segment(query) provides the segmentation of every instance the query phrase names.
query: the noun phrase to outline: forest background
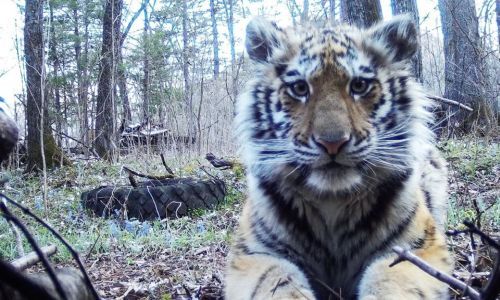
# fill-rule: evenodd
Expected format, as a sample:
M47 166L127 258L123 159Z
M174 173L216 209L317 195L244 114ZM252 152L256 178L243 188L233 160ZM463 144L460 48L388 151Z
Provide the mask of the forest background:
M224 259L238 218L245 192L244 170L237 168L230 171L211 170L202 157L208 152L237 161L237 147L232 126L237 95L251 75L248 59L244 53L244 29L249 19L256 15L264 15L284 26L306 22L348 22L364 27L405 12L419 25L421 48L411 63L416 77L437 102L435 131L450 168L450 205L448 213L448 228L460 228L463 219L471 219L494 236L498 236L500 225L500 155L498 149L498 118L500 110L500 33L500 2L493 0L279 0L275 1L247 0L3 0L0 12L0 94L11 108L7 110L20 128L21 138L13 154L1 167L2 184L0 189L47 219L85 256L90 275L104 296L115 297L131 293L170 297L212 285L220 287ZM124 166L149 174L165 173L160 152L176 175L210 179L212 175L225 180L228 189L225 201L214 210L198 210L183 218L142 222L125 218L105 219L89 215L81 206L80 193L101 185L129 185L128 173ZM490 255L459 238L450 238L449 243L458 256L456 276L470 276L492 269ZM26 241L17 242L7 223L1 221L0 257L10 259L19 256ZM48 233L29 222L41 244L57 243ZM53 260L60 265L70 264L68 253L62 250ZM449 100L471 107L473 112L449 104Z

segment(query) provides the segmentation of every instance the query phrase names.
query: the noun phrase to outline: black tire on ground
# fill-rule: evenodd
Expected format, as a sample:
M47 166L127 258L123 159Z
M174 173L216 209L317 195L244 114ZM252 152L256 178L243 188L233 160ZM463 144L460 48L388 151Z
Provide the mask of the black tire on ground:
M172 218L181 217L196 209L212 209L225 198L226 190L224 182L216 179L210 180L200 180L192 178L178 178L180 179L155 180L140 183L138 187L124 186L104 186L82 193L81 198L83 207L93 212L98 216L105 217L116 215L125 210L128 218L136 218L140 220L153 220L162 219L167 217Z

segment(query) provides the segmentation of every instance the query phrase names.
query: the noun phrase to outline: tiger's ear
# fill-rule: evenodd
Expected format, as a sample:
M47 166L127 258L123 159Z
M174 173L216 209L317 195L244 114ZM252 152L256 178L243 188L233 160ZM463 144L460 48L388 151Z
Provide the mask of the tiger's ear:
M418 39L418 32L409 15L401 15L403 16L398 16L389 21L378 24L368 30L368 36L370 43L370 48L382 53L385 57L389 57L394 62L399 62L411 58L416 53L419 44Z
M277 51L284 49L285 44L284 35L281 28L280 28L274 23L268 21L261 17L254 17L249 23L246 28L246 49L249 56L254 61L262 63L269 62L273 55L275 55Z

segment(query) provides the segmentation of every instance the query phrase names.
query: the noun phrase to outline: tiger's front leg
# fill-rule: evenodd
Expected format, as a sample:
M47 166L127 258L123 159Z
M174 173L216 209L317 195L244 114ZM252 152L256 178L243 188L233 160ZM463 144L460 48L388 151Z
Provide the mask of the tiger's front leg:
M299 268L288 261L280 258L265 254L255 254L247 255L242 253L235 247L234 252L231 256L228 262L225 290L225 298L230 300L237 299L302 299L306 299L313 300L315 297L304 274Z
M447 285L429 275L408 261L401 262L392 267L388 266L397 258L397 254L389 254L376 260L367 268L362 277L359 287L359 299L364 300L386 299L390 300L403 299L407 300L420 299L449 299ZM453 269L453 260L448 252L444 236L439 232L436 231L432 221L422 223L427 225L425 232L425 236L423 245L417 249L412 250L413 253L439 270L449 274Z

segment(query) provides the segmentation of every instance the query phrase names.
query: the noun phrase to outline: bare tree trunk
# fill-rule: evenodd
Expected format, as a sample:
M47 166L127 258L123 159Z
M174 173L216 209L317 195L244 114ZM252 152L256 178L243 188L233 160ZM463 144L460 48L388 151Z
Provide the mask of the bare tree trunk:
M232 68L233 68L236 61L235 50L234 24L234 4L233 0L223 0L224 8L225 8L226 22L228 30L229 36L230 49L231 59L231 64Z
M115 106L116 76L118 52L120 41L120 34L121 12L123 4L123 0L106 0L103 24L103 38L101 56L101 61L99 69L100 78L99 79L97 100L96 113L96 130L95 146L97 153L103 158L109 161L114 161L116 149Z
M201 129L201 122L202 108L204 97L204 78L203 73L201 77L200 90L200 99L197 114L197 147L198 155L201 155L201 146L202 142Z
M149 46L150 48L149 39L149 22L148 13L146 5L144 5L144 11L143 9L144 15L144 49L143 66L144 70L143 87L143 121L149 124L150 112L150 97L149 92L150 76L149 53Z
M336 9L335 4L336 6L335 0L329 0L329 11L330 15L329 17L331 21L334 21L335 19Z
M500 48L500 1L498 0L496 0L496 20L497 26L498 44Z
M228 29L230 46L231 62L231 87L233 98L237 98L236 97L238 93L237 86L237 80L238 75L236 71L240 68L237 66L235 50L234 24L234 0L223 0L224 7L226 19L226 24ZM227 71L226 73L226 83L227 81ZM244 7L241 8L244 10Z
M458 127L466 131L470 130L476 122L491 126L491 110L486 100L485 93L485 89L486 81L484 77L484 62L481 57L482 53L480 42L479 32L474 0L439 0L438 2L441 15L444 44L445 64L445 92L444 97L455 100L459 102L470 106L474 108L474 113L472 114L459 110L451 121L452 127Z
M24 49L26 65L26 76L27 98L26 100L27 140L28 153L27 158L27 170L39 169L43 169L43 161L42 146L44 151L45 163L48 168L56 166L62 155L61 150L57 146L51 132L49 124L47 120L47 111L46 101L44 101L45 93L44 62L43 19L43 0L26 0L25 11L24 44ZM42 114L45 116L42 123ZM41 140L45 142L40 146Z
M74 30L75 39L74 40L75 58L77 65L76 75L77 77L77 99L79 110L79 128L81 139L84 144L87 144L88 117L87 112L87 88L84 82L86 74L87 63L86 59L87 53L84 53L84 59L81 53L82 49L81 44L79 26L79 14L78 16L79 5L76 1L73 8ZM86 35L88 34L88 24L84 24L86 33ZM85 20L89 18L84 15L84 23L86 23ZM88 36L86 36L86 42L88 42ZM84 14L88 13L85 10ZM88 45L86 49L88 52Z
M183 66L184 88L184 101L187 107L188 136L190 141L195 135L193 131L193 106L191 94L190 78L189 69L189 54L188 25L188 19L187 0L183 0L182 15L182 23L183 45L182 55L183 57Z
M391 0L391 6L393 15L405 14L409 14L412 18L415 25L418 33L420 32L419 19L419 14L416 0ZM416 53L412 58L412 66L414 73L416 79L420 82L422 82L422 58L421 47L419 46Z
M89 17L88 0L85 0L85 5L83 21L84 25L84 50L83 55L82 88L82 114L83 120L81 130L81 134L82 140L86 145L90 144L89 130L88 107L88 97L89 89L88 91L89 83L89 65L88 61L89 45Z
M129 22L121 35L120 40L119 51L118 49L117 74L118 86L120 94L120 98L122 102L122 119L125 126L129 124L132 120L132 115L130 106L130 102L128 94L127 85L127 78L123 61L123 56L122 52L124 43L127 36L135 20L139 17L141 13L146 7L150 0L144 0L143 3L137 12L133 16Z
M122 118L125 126L129 124L132 120L132 115L131 111L130 102L127 89L127 81L126 83L127 77L125 71L125 67L123 61L122 48L121 46L118 54L117 69L118 90L120 94L119 95L122 102Z
M210 11L211 21L213 41L213 55L214 53L213 66L214 78L218 78L219 76L219 51L218 38L218 34L216 16L216 10L214 0L210 0Z
M341 15L342 21L362 27L368 27L376 23L382 19L382 11L381 6L379 0L341 0Z
M303 0L303 8L301 14L301 22L305 22L309 20L309 1L307 0Z
M56 130L58 134L56 139L59 147L62 147L62 139L59 133L62 132L62 117L61 104L59 72L60 67L60 63L59 58L57 52L57 39L55 31L55 26L53 10L53 2L49 1L49 7L50 29L51 38L49 40L50 55L50 59L52 62L53 70L53 74L50 87L53 93L54 98L55 112Z
M302 4L303 4L302 9L297 4L296 0L287 0L286 2L290 15L292 18L293 24L296 24L296 18L298 14L300 17L300 21L301 23L306 22L309 18L309 2L308 0L304 0Z

